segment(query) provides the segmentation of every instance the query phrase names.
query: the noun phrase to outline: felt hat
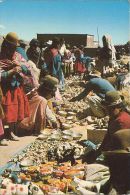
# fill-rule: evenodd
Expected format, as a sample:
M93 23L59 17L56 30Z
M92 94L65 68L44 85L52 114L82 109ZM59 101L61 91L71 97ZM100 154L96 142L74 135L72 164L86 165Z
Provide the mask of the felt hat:
M3 36L4 40L5 40L11 44L17 46L19 45L19 40L18 35L14 32L9 32L4 38Z
M118 91L110 91L106 93L105 97L105 101L103 101L103 104L109 107L111 107L117 105L125 103L123 101L124 97L120 95Z
M114 155L119 156L126 156L124 155L130 156L130 147L129 147L125 149L121 149L109 151L105 151L103 152L104 156L108 157L107 156L109 157L110 156L116 156Z
M46 75L44 78L44 80L46 80L48 82L52 83L54 85L58 85L59 82L57 78L50 75Z
M46 42L47 45L52 45L52 40L48 40L50 41Z
M43 88L49 90L47 91L52 91L55 87L56 89L56 84L57 86L59 82L58 79L50 75L48 75L44 77L45 78L41 80L41 85L40 83L39 91L42 91Z

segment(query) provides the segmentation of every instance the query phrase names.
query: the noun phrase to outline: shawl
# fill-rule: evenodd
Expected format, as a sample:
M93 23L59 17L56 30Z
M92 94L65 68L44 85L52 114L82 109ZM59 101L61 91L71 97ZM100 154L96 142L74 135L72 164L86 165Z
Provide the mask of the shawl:
M12 58L12 61L7 59L0 59L0 82L1 80L1 72L10 70L15 67L13 63L14 62L19 65L22 66L20 65L25 65L30 72L30 75L25 76L25 74L21 73L23 72L19 73L20 75L23 79L25 86L28 82L32 82L30 83L34 86L32 87L37 87L37 81L34 75L34 73L31 67L28 63L22 56L22 55L17 52L14 52L14 54ZM28 81L29 80L31 81Z
M32 93L30 93L29 98L30 112L30 116L23 119L19 125L20 128L31 131L35 130L35 131L39 133L42 129L44 129L46 122L46 112L47 100L44 98L38 95L39 94L35 91L32 91Z
M112 52L112 59L115 60L116 60L116 54L115 56L116 51L114 46L112 42L111 36L109 35L105 35L103 36L107 46Z

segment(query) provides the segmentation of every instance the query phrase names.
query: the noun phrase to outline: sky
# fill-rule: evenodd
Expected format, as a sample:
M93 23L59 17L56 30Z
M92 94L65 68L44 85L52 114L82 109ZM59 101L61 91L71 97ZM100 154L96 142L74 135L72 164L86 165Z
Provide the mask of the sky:
M37 37L37 33L52 33L83 34L91 34L95 36L95 41L98 40L98 35L99 34L100 45L102 42L102 37L105 33L111 35L114 44L125 44L130 38L130 0L0 0L0 35L5 35L9 32L15 32L19 35L20 39L24 39L27 41ZM97 30L98 28L98 34Z

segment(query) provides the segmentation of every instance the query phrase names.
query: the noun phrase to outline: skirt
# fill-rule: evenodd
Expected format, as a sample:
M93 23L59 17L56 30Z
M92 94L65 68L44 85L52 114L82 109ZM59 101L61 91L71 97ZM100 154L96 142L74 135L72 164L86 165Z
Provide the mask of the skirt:
M8 90L4 96L3 99L2 104L5 116L4 121L6 123L18 122L23 120L24 118L29 116L29 102L27 96L26 96L22 87L18 87L18 88L12 90Z
M76 62L74 65L75 72L78 73L84 73L86 70L85 66L83 66L85 65L79 62Z

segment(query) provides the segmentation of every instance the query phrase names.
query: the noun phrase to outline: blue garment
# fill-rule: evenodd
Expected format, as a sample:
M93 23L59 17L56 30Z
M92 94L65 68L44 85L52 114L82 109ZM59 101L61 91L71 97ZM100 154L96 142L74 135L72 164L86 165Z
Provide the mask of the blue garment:
M84 146L88 148L90 150L96 150L96 145L92 142L90 140L86 140L84 141L83 142Z
M109 91L115 91L115 89L111 83L105 79L99 78L93 78L87 83L86 88L86 89L90 89L89 88L94 91L94 93L98 95L98 96L102 98L102 97L104 98L106 93Z
M109 91L115 91L116 89L112 86L110 82L102 78L95 77L95 78L90 79L88 83L86 84L85 89L83 92L76 97L76 100L80 100L84 98L86 96L87 96L90 91L92 91L101 98L104 98L106 93Z
M93 62L92 58L88 56L83 56L85 57L81 57L80 61L84 64L86 69L87 69L88 72L92 71L92 66L91 62Z
M18 73L14 75L10 76L8 75L8 71L4 71L1 73L2 85L5 89L16 88L20 86L23 81L23 79ZM22 73L25 75L29 75L31 74L27 67L25 65L21 65Z
M83 62L86 66L91 62L93 61L91 57L87 56L85 57L81 57L81 62Z
M125 80L125 75L126 77L127 73L121 73L117 75L116 82L117 90L121 90L123 85L123 81Z
M16 50L19 54L21 54L23 58L27 61L28 61L28 59L27 55L25 51L22 47L17 47Z
M61 57L59 53L58 55L54 56L53 63L53 75L57 77L59 80L60 84L60 88L63 89L64 89L64 75L62 70L62 66Z

